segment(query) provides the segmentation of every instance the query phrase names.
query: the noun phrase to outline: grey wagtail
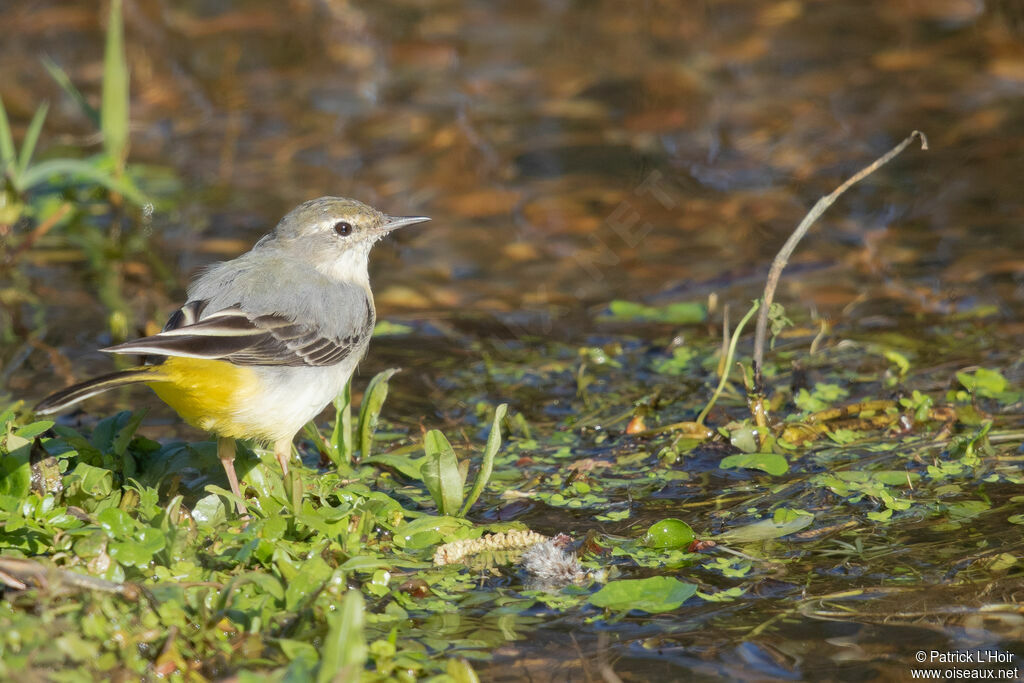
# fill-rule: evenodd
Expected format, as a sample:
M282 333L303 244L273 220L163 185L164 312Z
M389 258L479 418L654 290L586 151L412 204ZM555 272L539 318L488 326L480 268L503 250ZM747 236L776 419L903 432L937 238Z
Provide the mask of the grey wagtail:
M109 389L135 383L147 384L188 423L213 434L218 438L218 452L233 494L243 501L234 467L235 438L273 444L275 455L286 475L294 436L341 392L367 349L375 323L375 310L368 274L368 255L375 242L396 228L430 220L426 217L391 217L355 200L324 196L296 207L246 254L208 268L188 288L188 301L171 316L160 333L101 350L111 353L156 356L160 362L95 378L52 394L35 407L36 414L50 414ZM245 506L238 501L238 513L245 515Z

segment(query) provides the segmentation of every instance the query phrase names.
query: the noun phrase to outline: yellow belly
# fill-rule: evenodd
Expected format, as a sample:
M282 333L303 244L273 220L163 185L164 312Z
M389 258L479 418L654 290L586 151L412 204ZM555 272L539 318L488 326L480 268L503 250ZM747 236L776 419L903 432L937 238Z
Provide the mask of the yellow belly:
M147 383L159 397L170 406L189 424L222 437L266 439L257 426L244 424L236 418L240 407L250 400L259 400L261 385L259 377L252 368L233 364L225 361L177 357L168 357L154 372L161 379Z

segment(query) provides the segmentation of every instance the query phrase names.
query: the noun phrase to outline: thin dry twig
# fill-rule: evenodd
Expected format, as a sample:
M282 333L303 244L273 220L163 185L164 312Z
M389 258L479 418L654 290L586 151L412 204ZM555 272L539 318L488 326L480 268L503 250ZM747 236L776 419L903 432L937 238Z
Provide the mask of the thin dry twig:
M782 272L797 245L813 224L846 190L884 165L902 152L915 138L920 138L922 150L929 149L925 133L915 130L899 144L851 177L830 194L820 198L789 237L774 259L767 278L762 299L763 304L758 314L753 359L755 393L761 393L763 360L769 314L775 291Z

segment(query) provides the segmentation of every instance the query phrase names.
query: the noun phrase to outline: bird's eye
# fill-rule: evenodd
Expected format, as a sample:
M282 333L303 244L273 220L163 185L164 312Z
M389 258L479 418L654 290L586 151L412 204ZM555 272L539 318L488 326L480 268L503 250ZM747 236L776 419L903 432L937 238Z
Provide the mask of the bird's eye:
M350 222L344 221L340 221L334 224L334 230L338 235L343 237L348 236L352 233L353 227Z

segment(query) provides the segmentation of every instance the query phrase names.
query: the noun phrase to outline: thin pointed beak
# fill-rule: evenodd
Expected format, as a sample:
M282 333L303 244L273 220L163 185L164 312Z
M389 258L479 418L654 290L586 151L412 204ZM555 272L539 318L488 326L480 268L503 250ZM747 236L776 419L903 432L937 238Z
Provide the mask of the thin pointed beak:
M419 216L409 216L405 217L388 217L387 219L381 227L382 231L389 232L398 228L431 220L429 217Z

